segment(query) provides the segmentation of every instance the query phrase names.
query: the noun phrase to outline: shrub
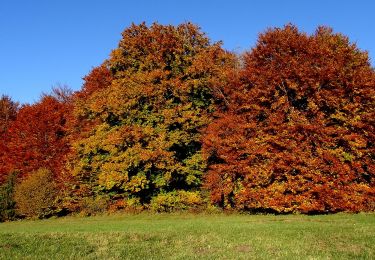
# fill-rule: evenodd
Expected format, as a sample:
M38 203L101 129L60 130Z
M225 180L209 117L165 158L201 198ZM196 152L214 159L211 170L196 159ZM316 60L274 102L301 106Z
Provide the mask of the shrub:
M145 209L144 208L144 207L140 201L140 199L138 198L127 198L118 200L112 202L110 206L109 207L109 212L115 212L121 210L126 212L135 213L139 212Z
M16 181L17 175L16 171L8 176L7 180L4 184L0 186L0 222L14 219L15 215L15 203L13 197L14 188Z
M154 211L161 212L169 212L181 210L194 209L198 208L203 205L204 202L199 192L195 192L179 190L180 191L174 191L160 194L152 198L150 205L150 209Z
M16 210L18 214L22 216L34 218L34 217L41 218L47 217L53 215L56 209L56 200L58 193L56 184L54 181L53 176L50 170L43 168L31 173L28 177L24 178L22 182L16 184L15 189L14 196L14 200L16 203Z
M85 216L90 216L99 214L103 213L108 209L109 203L107 198L98 196L96 197L86 197L81 201L80 208L80 215Z

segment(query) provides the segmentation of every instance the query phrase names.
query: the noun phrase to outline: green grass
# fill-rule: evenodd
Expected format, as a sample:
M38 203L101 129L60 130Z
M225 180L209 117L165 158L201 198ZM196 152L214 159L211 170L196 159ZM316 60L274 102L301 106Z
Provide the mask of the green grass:
M187 259L342 259L375 259L375 214L342 214L319 216L289 215L285 216L262 215L220 214L213 215L175 214L148 214L144 213L137 215L119 215L88 217L70 217L38 221L23 221L4 223L0 223L0 259Z

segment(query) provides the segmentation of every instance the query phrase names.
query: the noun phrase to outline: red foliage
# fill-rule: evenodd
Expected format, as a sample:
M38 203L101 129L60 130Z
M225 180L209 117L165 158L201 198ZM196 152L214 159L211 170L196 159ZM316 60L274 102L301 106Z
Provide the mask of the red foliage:
M5 147L0 152L0 174L2 181L12 171L19 171L21 177L40 168L48 168L55 174L56 178L60 178L63 172L63 168L65 163L64 158L69 149L69 145L66 138L67 129L65 127L68 115L71 109L71 104L67 101L60 100L56 97L46 95L38 103L31 105L24 105L19 111L16 118L10 125L4 137L5 143Z
M0 99L0 135L4 133L7 129L12 121L15 120L17 114L18 108L18 103L11 100L11 98L5 95L3 95Z
M18 109L18 103L14 102L10 99L10 97L3 95L0 100L0 154L7 154L6 138L6 134L10 124L14 121L17 115ZM1 174L0 175L0 183L2 183L5 179L5 175ZM2 161L5 159L5 158L0 157L0 167L6 163Z
M211 193L212 201L224 207L258 211L315 213L375 210L375 71L370 65L367 53L360 50L343 35L333 33L330 28L320 27L312 36L300 32L292 25L268 30L259 36L257 46L243 55L243 63L238 63L234 55L222 49L220 43L212 44L199 27L188 23L177 26L164 26L156 23L149 27L144 23L126 29L118 46L107 61L92 70L84 79L83 89L73 95L65 88L54 89L54 95L45 95L38 103L20 107L4 95L0 100L0 184L13 171L19 171L21 178L41 168L51 169L58 184L71 180L80 187L72 197L79 198L96 191L131 197L147 202L164 192L178 190L195 191L201 187L201 176L205 176L205 186ZM71 208L76 201L71 200Z
M244 65L237 83L231 85L230 104L228 110L221 113L218 119L208 127L204 141L204 149L210 168L206 178L206 187L211 190L212 200L226 207L233 207L254 210L266 210L280 212L328 212L369 210L375 207L375 169L374 164L375 124L374 120L375 74L369 63L367 53L361 51L345 37L340 34L333 34L329 28L320 28L311 36L301 33L291 24L282 29L273 29L261 34L256 47L244 56Z
M113 79L112 73L105 64L101 64L103 65L93 68L90 73L83 78L84 82L83 86L81 90L75 93L73 97L74 104L73 108L74 110L68 122L68 127L70 130L70 141L73 142L78 138L84 137L87 132L91 130L97 122L97 118L93 118L93 117L87 109L78 109L76 108L86 107L86 103L91 99L97 100L98 98L94 95L101 90L109 87Z
M92 70L88 75L83 78L84 79L84 83L83 87L81 91L77 92L77 96L81 98L82 99L86 98L99 90L107 87L111 84L112 80L112 75L110 71L105 64L101 64L103 65L93 68Z

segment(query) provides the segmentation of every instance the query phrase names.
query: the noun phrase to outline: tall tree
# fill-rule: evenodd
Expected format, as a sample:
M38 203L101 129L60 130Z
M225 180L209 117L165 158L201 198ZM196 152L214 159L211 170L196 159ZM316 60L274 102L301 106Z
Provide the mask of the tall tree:
M201 137L200 130L210 122L215 100L220 100L221 89L225 84L226 75L235 63L234 56L221 48L220 43L211 44L208 38L195 25L188 23L177 26L154 24L148 27L145 23L138 25L133 25L124 31L118 48L113 51L108 61L87 76L81 99L76 101L76 115L87 121L93 121L92 128L74 143L75 154L72 162L74 175L80 179L82 186L87 185L94 191L138 197L147 202L155 194L163 191L167 192L177 189L194 189L200 186L205 164L201 156Z
M257 45L244 55L244 67L240 73L239 81L231 86L231 103L228 110L223 112L209 127L204 138L204 151L209 163L209 170L206 180L206 186L210 189L213 201L227 207L255 210L267 210L279 212L327 212L369 210L375 208L375 74L370 65L367 53L360 50L343 35L334 33L329 28L321 27L311 36L301 33L294 25L288 25L283 28L271 29L260 35Z

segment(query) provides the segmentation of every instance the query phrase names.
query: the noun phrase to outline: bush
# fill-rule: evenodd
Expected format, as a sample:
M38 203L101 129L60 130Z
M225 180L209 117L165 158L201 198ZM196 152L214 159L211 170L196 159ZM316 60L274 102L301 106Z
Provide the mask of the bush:
M13 173L9 175L7 180L4 184L0 186L0 222L14 219L15 217L15 203L13 198L13 194L15 183L16 183L17 173L13 172L15 173Z
M170 212L174 211L192 209L196 209L202 206L204 202L199 192L194 192L179 190L181 191L173 191L168 193L164 193L160 194L155 197L153 197L150 203L150 209L157 212Z
M133 198L128 198L117 200L111 203L111 204L109 207L109 212L125 211L126 212L132 213L136 213L141 211L144 210L144 207L140 201L140 199L138 198Z
M99 197L86 197L81 201L80 208L80 215L83 216L90 216L103 213L108 209L109 203L107 198L102 197L98 196Z
M56 184L54 181L52 173L47 169L42 168L34 172L33 172L21 182L15 185L14 200L16 203L16 211L19 215L24 216L30 218L42 218L50 216L54 214L56 209L56 201L58 193Z

